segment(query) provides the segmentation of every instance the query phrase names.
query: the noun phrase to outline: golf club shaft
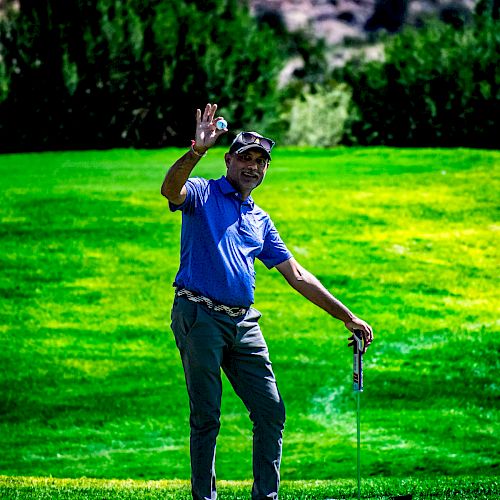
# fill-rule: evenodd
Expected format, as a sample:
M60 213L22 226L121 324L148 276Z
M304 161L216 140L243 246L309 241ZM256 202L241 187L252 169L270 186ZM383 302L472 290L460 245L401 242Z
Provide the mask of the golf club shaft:
M357 480L358 500L362 499L361 498L361 437L360 430L361 432L360 425L360 391L356 391L357 407Z
M353 333L354 338L353 351L353 389L356 395L356 402L357 406L356 410L357 430L357 482L358 500L361 500L361 436L360 413L360 397L363 390L363 364L362 360L363 346L363 339L362 332L356 329Z

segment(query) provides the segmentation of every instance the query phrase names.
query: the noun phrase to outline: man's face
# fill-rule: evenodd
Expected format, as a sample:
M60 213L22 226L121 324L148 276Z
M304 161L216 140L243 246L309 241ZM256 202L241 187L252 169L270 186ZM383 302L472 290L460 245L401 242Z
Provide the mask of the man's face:
M260 185L263 180L269 164L267 157L260 149L250 149L238 154L234 154L226 153L225 158L227 169L227 178L230 183L244 195L248 196L253 189Z

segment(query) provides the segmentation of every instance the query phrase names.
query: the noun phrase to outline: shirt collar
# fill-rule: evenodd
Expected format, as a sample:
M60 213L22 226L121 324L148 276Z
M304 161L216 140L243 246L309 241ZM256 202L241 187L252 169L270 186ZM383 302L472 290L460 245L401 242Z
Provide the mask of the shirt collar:
M237 194L240 201L241 201L241 197L235 188L234 188L224 175L218 181L219 188L224 195ZM252 209L254 206L254 201L250 195L246 200L241 203L248 204Z

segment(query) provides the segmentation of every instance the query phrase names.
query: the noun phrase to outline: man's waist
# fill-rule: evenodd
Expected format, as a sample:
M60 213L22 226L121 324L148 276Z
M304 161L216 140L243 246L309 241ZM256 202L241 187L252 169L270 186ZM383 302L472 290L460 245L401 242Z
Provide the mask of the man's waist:
M250 307L254 300L253 291L253 283L251 277L246 277L243 272L238 276L231 276L221 275L215 271L211 275L202 276L197 273L191 274L184 269L179 271L174 280L173 286L176 288L183 288L204 296L215 302L231 307L235 307L246 308Z
M240 316L245 314L249 308L245 306L239 306L227 305L200 293L196 291L185 288L174 283L175 291L176 296L183 297L191 301L202 304L215 311L223 312L232 317Z

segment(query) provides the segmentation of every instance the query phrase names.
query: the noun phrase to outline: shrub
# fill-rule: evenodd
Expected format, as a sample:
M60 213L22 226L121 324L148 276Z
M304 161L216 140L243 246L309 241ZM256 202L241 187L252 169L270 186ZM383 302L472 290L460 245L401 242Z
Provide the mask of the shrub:
M463 146L493 148L498 147L499 86L500 76L497 57L500 50L500 22L488 16L480 16L474 23L459 30L441 23L432 24L419 30L408 29L388 40L385 51L385 60L366 63L351 62L342 70L340 76L353 88L353 100L360 112L359 118L354 121L352 129L356 142L363 144L383 144L403 146Z
M316 87L312 90L307 90L291 101L290 110L286 118L289 126L285 141L290 144L305 146L329 147L337 145L345 134L345 128L349 115L349 108L351 101L351 90L344 84L339 84L334 86Z

